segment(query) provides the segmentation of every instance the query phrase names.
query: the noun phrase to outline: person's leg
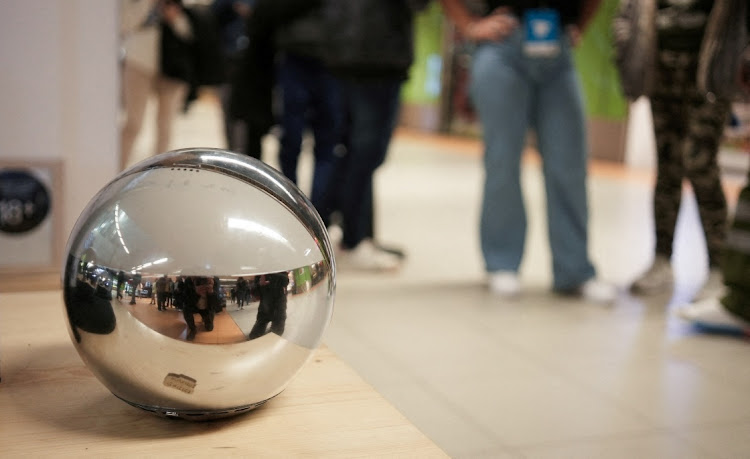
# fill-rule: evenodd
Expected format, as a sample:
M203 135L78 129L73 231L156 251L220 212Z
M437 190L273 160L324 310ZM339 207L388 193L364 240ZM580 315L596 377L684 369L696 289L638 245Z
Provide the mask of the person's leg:
M535 70L540 71L537 95L533 110L539 151L542 157L547 203L548 229L553 265L554 289L560 291L573 291L595 276L595 270L588 256L588 222L587 169L588 150L586 142L584 107L577 74L569 54L564 50L562 55Z
M231 109L233 82L237 76L238 69L240 65L240 60L235 57L228 57L226 61L227 83L220 86L219 92L222 110L224 127L224 133L227 147L230 151L239 152L243 152L245 148L245 139L246 133L244 127L244 121L232 116Z
M266 305L260 304L256 318L256 322L250 332L248 339L251 340L263 336L266 332L267 326L271 320L271 316L265 311Z
M750 175L747 183L739 195L733 222L729 229L723 251L721 271L726 288L724 296L708 296L700 300L677 309L677 315L699 326L702 331L736 334L746 336L750 334Z
M721 254L726 237L727 223L727 207L726 198L721 183L721 173L718 163L719 146L730 111L730 105L728 101L707 100L696 93L688 110L687 130L683 142L683 161L686 176L690 181L695 195L706 241L710 268L717 269L720 264Z
M339 89L340 105L340 129L338 135L338 142L334 150L334 160L330 178L325 188L322 189L318 199L320 204L317 209L326 226L334 225L343 227L343 219L339 199L342 194L341 189L347 175L351 156L348 152L351 144L351 117L349 111L348 93L345 89L344 81L336 78L336 83Z
M297 167L300 154L303 135L306 124L306 118L311 99L311 72L305 60L292 55L285 55L279 65L278 72L278 80L282 93L282 107L281 123L282 131L279 150L279 160L282 173L293 182L297 184Z
M369 228L372 202L370 195L374 172L384 161L398 111L401 82L397 80L385 80L374 82L357 82L349 81L345 83L346 98L348 102L351 119L351 143L348 152L348 165L338 197L344 222L343 246L350 249L355 247L366 238Z
M675 70L673 61L667 57L662 57L657 68L657 79L655 91L651 99L652 115L657 154L657 176L653 199L656 243L655 248L656 255L671 258L673 246L675 228L681 203L683 181L685 174L681 151L686 122L685 116L686 110L683 87L684 82L679 81L679 73Z
M517 272L523 256L527 223L520 181L520 168L521 158L525 145L532 91L530 83L518 63L521 47L520 40L513 36L506 43L481 45L474 56L472 65L470 89L473 102L477 110L482 129L484 145L484 183L480 227L481 247L487 272L508 271Z
M262 153L262 142L263 136L269 131L252 120L246 120L245 123L246 134L245 139L245 149L244 153L248 156L260 160Z
M287 314L286 315L287 307L287 303L286 298L282 296L277 302L272 313L272 319L270 331L280 336L284 333Z
M205 309L199 311L202 319L204 327L206 331L212 331L214 327L214 320L215 312L210 306Z
M342 141L341 131L343 122L341 92L338 81L322 64L318 64L315 69L313 81L313 90L311 95L312 111L311 125L314 136L314 155L315 159L311 193L310 192L311 202L322 215L325 204L325 194L328 189L333 178L336 165L335 151Z
M152 84L153 76L139 70L130 65L125 64L123 71L123 87L125 120L121 131L120 148L120 168L125 169L128 165L132 154L133 148L142 127L144 116L149 95L153 88Z
M155 154L159 154L168 151L170 147L175 116L178 114L187 94L189 88L187 83L177 80L160 76L157 80L156 91L158 100L157 113L157 126L155 150Z
M193 340L197 331L194 318L194 307L185 305L183 308L183 317L188 327L188 333L186 339L189 340Z
M739 195L732 223L728 230L723 252L721 267L724 280L728 290L726 295L722 300L723 305L734 314L750 323L750 172L749 170L746 184Z
M671 261L676 223L680 209L685 173L682 155L683 139L685 135L687 106L685 96L686 73L678 68L674 53L660 52L657 64L655 86L650 100L657 155L657 175L652 198L655 236L654 259L651 265L633 283L632 290L637 293L659 293L672 288L673 282L673 271L671 267Z

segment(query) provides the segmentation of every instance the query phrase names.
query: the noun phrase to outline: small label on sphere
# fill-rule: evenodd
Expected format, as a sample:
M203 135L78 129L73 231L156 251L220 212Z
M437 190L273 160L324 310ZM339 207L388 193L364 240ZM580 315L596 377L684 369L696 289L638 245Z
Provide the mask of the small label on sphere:
M163 382L165 386L174 388L188 394L192 394L198 381L185 375L179 374L169 373L165 378Z

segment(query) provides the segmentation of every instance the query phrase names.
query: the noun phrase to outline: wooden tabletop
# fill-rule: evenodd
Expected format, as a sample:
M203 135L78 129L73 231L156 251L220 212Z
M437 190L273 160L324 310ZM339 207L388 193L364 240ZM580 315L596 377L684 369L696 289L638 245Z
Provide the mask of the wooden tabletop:
M134 408L113 396L82 363L71 342L65 324L61 293L57 291L0 294L0 457L62 457L81 456L104 457L338 457L447 457L444 453L325 346L319 348L297 377L283 393L252 412L227 419L207 422L194 422L161 418Z

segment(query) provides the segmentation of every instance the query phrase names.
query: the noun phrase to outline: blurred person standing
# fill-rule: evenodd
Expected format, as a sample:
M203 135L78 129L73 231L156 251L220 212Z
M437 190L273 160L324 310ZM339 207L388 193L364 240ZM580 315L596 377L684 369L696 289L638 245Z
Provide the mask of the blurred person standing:
M288 272L278 272L255 276L253 282L256 286L256 290L259 294L260 299L255 323L248 336L248 340L253 340L270 332L282 336L284 332L287 315L287 301L289 278Z
M721 182L721 173L717 158L722 137L730 115L731 105L728 95L703 89L698 85L700 61L707 57L705 51L712 39L706 33L709 21L726 1L698 0L622 0L614 24L618 61L625 94L632 99L646 94L650 99L657 153L657 176L653 194L653 209L655 232L654 258L652 264L631 284L634 293L647 294L670 292L674 281L671 263L676 225L681 205L684 180L688 180L695 196L707 249L709 274L699 298L721 288L720 259L726 236L727 206ZM637 34L641 41L635 48L627 39ZM730 20L729 16L717 27L728 28ZM712 74L725 71L717 67L706 70Z
M332 179L323 197L320 211L326 223L331 223L335 212L340 216L341 238L337 253L337 263L341 268L371 271L394 270L402 264L401 252L383 248L374 238L374 176L377 169L385 161L393 132L398 121L401 88L413 61L414 48L413 25L415 13L427 5L430 0L326 0L323 7L328 29L328 41L326 47L326 63L339 80L344 114L343 150Z
M300 16L280 27L276 34L278 72L277 76L278 88L281 93L281 109L280 120L281 130L279 160L282 173L297 184L297 172L304 134L308 128L312 131L314 143L313 150L314 160L312 186L310 193L311 202L317 209L321 209L323 196L333 174L335 166L334 148L339 144L342 118L342 107L338 81L326 65L324 60L327 35L333 33L326 29L320 0L311 0Z
M152 94L157 97L156 141L153 154L167 151L170 145L173 121L187 95L193 71L192 67L190 46L193 36L191 24L180 0L120 0L121 20L120 34L124 50L122 87L124 103L124 123L122 127L120 149L122 169L126 168L131 158L133 148L141 130L148 100Z
M693 303L677 308L677 315L697 325L701 331L728 333L745 337L750 336L750 171L748 171L748 180L739 194L733 218L723 247L720 267L724 287L722 291L710 295L706 294ZM703 90L723 95L733 100L739 95L739 99L746 101L750 93L750 7L746 0L721 0L715 2L706 29L698 70L698 85Z
M262 151L262 140L277 121L277 115L274 104L274 92L276 85L277 32L281 26L288 23L305 12L313 5L309 0L255 0L254 7L246 22L246 32L248 36L248 46L244 51L232 81L230 108L231 116L244 120L246 127L245 149L244 153L256 159L261 159Z
M485 14L474 14L462 0L442 0L445 11L462 35L478 44L472 60L470 91L483 130L485 178L480 227L481 246L491 292L504 296L515 296L520 292L519 269L524 253L527 225L520 178L521 159L528 128L534 129L542 162L547 201L548 234L552 253L553 289L558 293L578 295L590 301L605 303L613 301L617 293L614 286L597 279L595 269L588 255L587 150L582 94L571 51L599 5L599 0L563 1L505 0L487 0Z
M246 129L243 121L232 116L231 108L232 90L232 83L241 60L242 54L249 44L249 38L246 28L247 22L255 4L255 0L214 0L210 7L214 16L221 35L222 52L226 71L225 81L220 87L220 96L224 127L224 132L227 148L232 151L239 152L245 151L245 141Z
M154 285L155 288L157 307L159 311L166 311L166 305L167 297L169 289L169 281L166 275L161 276L163 277L158 278Z
M214 328L214 318L219 300L218 295L218 289L215 289L214 280L212 277L199 276L191 276L186 279L185 286L185 301L183 309L183 317L187 326L187 331L186 340L190 341L194 341L197 331L194 315L198 313L201 317L205 331L210 333Z

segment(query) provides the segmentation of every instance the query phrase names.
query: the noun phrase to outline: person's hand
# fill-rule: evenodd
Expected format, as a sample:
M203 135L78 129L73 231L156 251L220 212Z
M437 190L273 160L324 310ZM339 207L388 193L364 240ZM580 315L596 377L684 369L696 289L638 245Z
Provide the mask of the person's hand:
M499 7L490 15L474 21L467 26L465 30L465 35L469 40L476 41L501 41L511 34L518 26L518 20L513 16L507 7Z
M178 18L181 13L180 7L175 1L167 0L162 3L161 14L164 20L170 23L174 23Z
M580 43L582 37L582 33L579 27L575 25L570 25L566 27L566 30L572 46L575 47Z
M247 3L239 1L235 1L232 5L233 10L241 17L246 18L250 15L252 9Z

